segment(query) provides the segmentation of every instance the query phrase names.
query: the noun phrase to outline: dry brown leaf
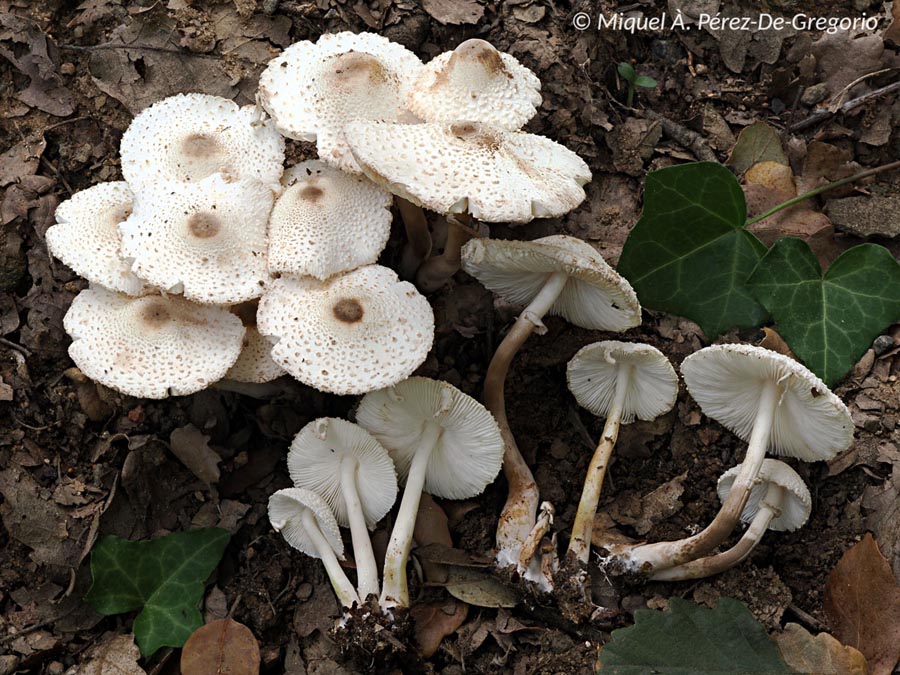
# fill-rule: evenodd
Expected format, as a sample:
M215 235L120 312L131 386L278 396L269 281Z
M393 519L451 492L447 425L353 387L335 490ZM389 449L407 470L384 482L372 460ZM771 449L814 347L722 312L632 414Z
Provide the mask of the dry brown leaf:
M260 666L260 653L257 641L250 629L244 625L229 618L214 621L199 628L190 637L183 647L180 665L182 672L192 675L258 675Z
M218 464L221 460L220 456L208 446L209 436L205 435L192 424L173 430L170 436L170 446L173 453L186 467L200 479L210 485L218 482L220 475Z
M69 670L66 675L130 675L145 675L145 671L138 665L137 661L141 655L132 635L119 635L107 634L101 643L92 649L89 654L89 660L76 669Z
M683 481L688 477L687 471L662 485L650 493L645 495L632 491L615 500L606 510L617 523L633 526L638 534L643 535L650 531L657 523L669 517L683 508L683 504L680 499L684 491Z
M744 175L745 183L763 186L792 195L796 195L796 187L791 169L785 164L773 161L765 161L754 164Z
M783 149L778 132L772 127L763 121L757 121L742 130L726 162L739 174L743 174L754 165L761 162L771 161L787 165L788 161Z
M881 553L872 535L867 533L861 541L846 551L829 576L826 584L824 606L834 636L842 642L859 650L867 659L872 675L889 675L900 658L900 589L887 561Z
M476 0L423 0L422 5L426 12L441 24L450 25L477 24L482 18L484 14L484 7Z
M772 328L764 327L762 329L764 333L764 337L759 346L789 357L796 360L796 357L782 337Z
M868 669L865 657L856 649L844 645L826 632L814 636L798 624L790 623L785 626L784 631L773 636L786 663L797 673L808 673L818 675L868 675Z
M449 571L449 578L445 588L454 598L475 606L495 608L504 607L512 607L518 604L519 598L508 588L502 584L488 573L477 569L462 567L452 567Z
M421 655L425 658L431 657L438 649L443 639L454 633L465 620L468 614L468 605L454 598L447 601L435 602L414 605L410 612L415 621L415 636Z
M891 9L892 22L885 31L883 35L883 40L886 42L891 42L899 46L900 46L900 0L894 0Z
M839 180L853 175L861 170L860 165L854 161L851 152L821 141L813 141L808 144L803 166L802 174L796 179L798 195L807 192L827 183ZM856 189L857 183L828 191L827 196L833 198L848 194Z
M430 495L423 493L419 506L414 531L414 538L417 546L425 546L431 544L438 544L444 547L452 549L453 545L446 514ZM444 565L425 559L420 559L427 580L439 583L447 582L447 572Z

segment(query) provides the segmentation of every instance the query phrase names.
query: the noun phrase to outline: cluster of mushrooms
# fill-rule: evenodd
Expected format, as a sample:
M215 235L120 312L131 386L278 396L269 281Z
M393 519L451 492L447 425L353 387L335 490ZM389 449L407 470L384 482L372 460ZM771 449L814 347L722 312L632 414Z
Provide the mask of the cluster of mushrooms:
M123 182L96 185L63 202L46 237L51 252L92 283L75 298L65 320L72 358L86 376L128 395L158 398L191 393L222 382L262 384L286 373L325 393L363 395L352 421L330 418L315 419L296 435L287 460L294 487L279 491L268 502L271 522L294 548L322 559L342 606L350 608L374 595L385 612L409 605L406 568L422 491L447 499L473 498L494 480L502 465L510 490L497 529L496 563L549 591L558 572L551 503L540 503L540 493L507 422L504 385L513 358L531 334L545 332L543 317L557 315L582 328L619 333L641 324L641 309L632 287L586 242L562 234L526 242L483 237L490 223L514 224L563 215L582 202L591 171L575 153L546 138L520 131L541 104L540 81L528 68L481 40L470 40L424 64L412 52L376 34L344 32L294 44L270 62L260 79L257 105L242 107L220 98L191 93L166 99L139 113L121 140ZM723 508L707 528L684 541L604 546L605 561L652 579L687 579L716 573L744 559L766 529L795 529L808 517L811 499L802 481L787 465L764 457L767 451L811 461L833 456L853 440L847 408L811 372L788 358L755 347L717 344L689 356L682 365L683 380L703 411L749 441L746 459L719 481ZM675 404L679 380L665 356L648 345L605 340L582 348L568 365L568 383L578 403L607 421L591 462L566 555L583 586L601 489L620 425L661 416ZM415 286L376 262L389 238L392 202L408 234L399 272L425 292L442 286L460 267L508 303L525 306L491 359L485 381L483 405L446 382L411 376L430 352L435 327L431 307ZM393 508L399 476L405 487L386 553L381 581L368 532ZM284 169L284 137L315 142L319 158ZM356 566L356 587L344 572L341 526L349 528ZM742 520L751 524L735 548L710 556Z

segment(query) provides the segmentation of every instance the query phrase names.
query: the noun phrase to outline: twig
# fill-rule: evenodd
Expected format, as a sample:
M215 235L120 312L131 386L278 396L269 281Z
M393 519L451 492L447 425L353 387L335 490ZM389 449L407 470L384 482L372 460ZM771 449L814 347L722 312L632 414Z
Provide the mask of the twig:
M681 145L690 149L699 160L717 162L717 158L705 139L699 134L667 118L652 110L647 109L641 112L647 118L659 122L666 134Z
M802 130L826 120L830 119L839 114L845 114L850 112L874 99L879 98L900 90L900 80L893 83L872 91L866 93L841 105L836 111L828 108L820 108L816 110L808 117L800 121L789 126L787 130L791 133Z

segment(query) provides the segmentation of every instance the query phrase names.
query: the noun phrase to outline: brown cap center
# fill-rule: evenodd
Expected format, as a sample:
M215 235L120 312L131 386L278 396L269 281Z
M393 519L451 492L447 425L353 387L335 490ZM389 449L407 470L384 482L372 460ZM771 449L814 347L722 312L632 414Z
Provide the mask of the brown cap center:
M457 122L450 125L450 132L457 138L465 142L480 146L485 149L490 150L495 150L499 148L501 144L501 138L490 129L477 122L465 121L467 122Z
M358 84L367 81L375 83L387 81L388 77L387 73L379 60L370 54L350 51L336 57L333 66L333 75L338 82L347 84L354 83Z
M334 304L332 310L335 318L344 323L353 324L361 321L364 315L364 309L360 302L355 298L342 298Z
M141 312L141 319L145 325L151 328L157 328L161 327L170 321L172 317L164 301L160 300L154 300L145 305Z
M188 225L190 231L193 236L199 239L206 239L214 237L219 233L221 226L219 219L216 215L205 212L199 212L194 214L189 218Z
M479 39L472 39L462 43L455 49L451 58L451 66L453 66L457 60L461 60L478 63L483 67L485 71L491 75L496 75L505 72L505 67L500 53L491 45L487 42Z
M219 153L221 150L219 142L211 135L199 133L195 133L190 135L184 139L182 147L183 153L189 157L200 159L212 157Z
M324 190L316 185L309 184L302 188L299 193L299 198L302 200L314 203L319 201L321 197L325 194Z

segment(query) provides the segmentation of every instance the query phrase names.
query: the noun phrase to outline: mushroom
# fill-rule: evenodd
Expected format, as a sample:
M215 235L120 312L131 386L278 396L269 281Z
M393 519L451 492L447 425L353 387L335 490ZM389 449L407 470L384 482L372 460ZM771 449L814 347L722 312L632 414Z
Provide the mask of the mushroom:
M286 373L271 357L272 343L266 338L260 334L256 326L257 301L252 301L231 307L231 311L240 318L245 328L245 334L240 355L219 385L226 381L250 385L259 385L268 383Z
M648 422L672 409L675 403L678 391L677 375L666 357L651 345L604 341L587 345L578 351L568 363L567 378L569 388L580 405L596 415L607 417L599 442L591 460L572 530L568 553L586 566L589 556L593 524L605 475L619 431L620 424L629 424L637 418Z
M712 522L702 531L684 540L637 545L615 545L608 547L611 554L632 570L652 573L699 558L720 545L737 524L767 451L807 461L829 460L853 443L853 424L848 409L813 372L792 359L760 347L736 344L724 344L704 348L687 357L680 367L688 390L706 415L718 421L749 443L745 457L726 500Z
M426 122L451 122L462 120L482 122L510 130L519 129L535 115L541 102L540 81L534 73L509 54L500 52L485 40L471 39L463 42L453 50L438 55L422 68L411 91L408 106L411 111Z
M295 378L322 391L337 394L360 394L394 384L408 376L424 361L432 345L434 330L433 312L427 300L408 282L400 282L392 270L375 264L321 282L310 278L283 277L271 283L260 301L257 318L259 331L275 342L272 352L273 359Z
M497 419L505 440L504 470L509 486L509 495L498 525L497 540L497 562L502 567L515 565L524 572L518 556L534 524L539 501L539 493L531 471L520 454L506 416L504 393L505 379L513 358L532 332L545 330L542 319L546 314L559 315L576 325L587 329L622 331L641 323L640 305L631 286L610 267L590 244L569 236L555 235L530 242L474 239L462 248L463 269L507 301L527 305L495 352L487 371L484 387L484 403Z
M357 422L379 440L390 452L401 478L406 484L386 553L383 586L380 602L383 608L409 606L406 569L418 507L423 490L435 496L448 499L465 499L479 495L500 471L504 444L496 423L491 415L481 404L448 383L420 377L411 377L391 387L370 393L363 397L356 414Z
M137 275L169 293L183 294L187 300L211 304L234 304L260 297L268 277L266 263L266 228L273 201L273 192L258 180L230 180L222 174L214 174L194 183L157 182L146 186L135 196L133 213L119 227L122 237L122 255L132 260L132 269Z
M50 253L87 280L112 290L135 296L140 295L145 291L143 280L134 275L127 261L119 255L121 239L117 226L131 214L133 195L126 181L100 183L79 192L58 206L55 213L56 223L46 231L46 240Z
M339 525L350 528L358 575L358 590L361 598L379 594L378 574L375 558L367 529L374 529L375 524L383 518L394 504L398 490L395 469L387 450L362 427L344 420L333 418L319 418L305 426L294 438L287 459L289 472L296 487L308 489L321 496L334 514Z
M147 108L136 116L122 137L120 152L123 176L135 193L140 194L146 186L157 181L196 182L217 173L226 173L237 179L256 179L276 190L283 170L284 154L284 140L270 120L258 122L255 106L240 107L229 99L198 93L169 96Z
M399 120L408 118L404 106L422 63L414 54L401 45L372 32L323 34L317 42L303 41L295 43L269 62L259 79L258 103L271 115L278 130L287 137L307 141L316 141L319 159L350 173L360 173L360 169L349 150L345 136L345 125L354 120Z
M775 531L793 531L805 525L811 511L811 496L804 482L796 472L786 464L777 460L764 459L741 516L742 521L749 524L747 531L733 547L721 553L691 561L678 566L662 570L650 577L655 581L698 579L720 573L738 564L747 558L756 546L767 529ZM718 497L725 502L741 469L739 464L721 476L718 485Z
M323 498L308 489L288 488L276 492L269 498L268 513L272 526L283 535L288 544L311 557L321 559L340 603L342 607L352 608L354 604L360 605L360 599L339 562L344 559L343 544L336 519Z
M392 196L363 176L349 175L318 160L312 160L301 163L286 171L282 179L285 190L273 205L268 228L268 268L271 273L286 273L299 276L310 275L322 281L335 274L352 270L375 262L386 244L390 233Z
M85 376L125 394L148 398L164 398L170 395L187 395L203 389L222 378L239 357L244 331L240 319L223 308L198 305L179 298L154 295L132 298L93 285L76 296L64 318L65 331L74 338L68 353Z

